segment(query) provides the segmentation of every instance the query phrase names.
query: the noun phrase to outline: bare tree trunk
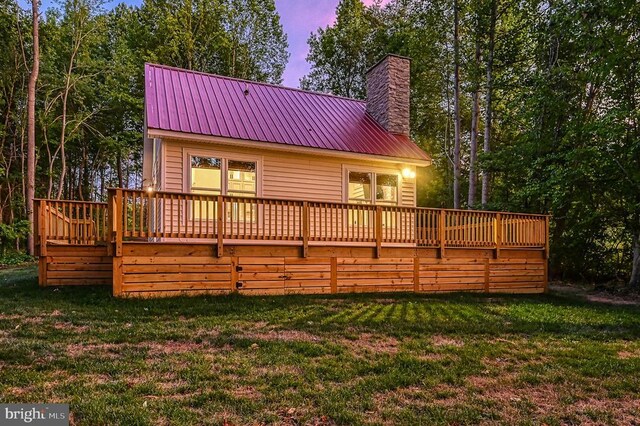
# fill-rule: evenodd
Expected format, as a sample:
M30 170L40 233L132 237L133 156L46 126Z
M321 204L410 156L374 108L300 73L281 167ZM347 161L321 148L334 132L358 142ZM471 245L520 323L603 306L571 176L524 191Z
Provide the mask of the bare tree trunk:
M459 24L458 1L454 0L454 63L454 163L453 202L455 210L460 208L460 179L461 175L460 166L460 141L461 135L460 100L459 61Z
M39 71L39 25L38 0L32 0L33 38L33 62L28 84L27 115L28 127L27 131L28 135L27 139L27 177L26 200L26 207L27 219L31 224L31 228L27 238L27 250L30 255L35 255L34 236L35 229L33 229L34 219L35 174L36 165L35 132L35 117L36 87Z
M484 141L483 150L486 155L491 152L491 147L492 105L493 73L494 50L495 46L495 38L497 14L497 0L491 0L491 12L489 38L488 56L486 74L487 83L486 91L485 122ZM485 167L482 172L482 197L481 201L484 208L487 204L489 199L489 194L490 176Z
M123 179L122 160L122 156L120 151L119 149L116 155L117 170L117 174L118 188L123 188Z
M476 81L476 86L472 96L472 110L471 125L470 148L469 177L468 207L471 208L476 204L476 195L477 173L476 167L477 159L478 136L479 126L479 83ZM476 41L475 63L476 67L479 66L480 58L480 45L479 36L477 36Z
M61 133L60 138L60 145L61 171L59 179L59 184L57 196L57 199L60 199L63 193L64 183L67 171L65 147L66 139L67 117L67 112L68 98L71 87L71 78L74 66L75 57L80 45L79 41L77 41L72 52L69 64L69 67L65 77L65 86L62 99Z

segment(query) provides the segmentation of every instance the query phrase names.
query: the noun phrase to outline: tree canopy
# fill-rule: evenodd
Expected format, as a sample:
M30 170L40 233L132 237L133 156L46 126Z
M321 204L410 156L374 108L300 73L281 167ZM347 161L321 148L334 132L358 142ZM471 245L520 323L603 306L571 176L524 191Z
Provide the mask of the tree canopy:
M639 107L640 5L634 0L597 0L586 2L537 0L521 2L498 0L460 0L458 4L460 31L461 124L463 185L468 185L474 110L479 115L477 139L490 145L489 152L479 152L477 167L489 176L487 208L552 214L552 269L560 276L596 280L627 279L635 262L635 286L640 278L640 158ZM435 164L419 177L420 205L439 207L453 205L454 147L454 1L435 0L392 0L385 6L365 6L358 0L341 0L336 22L309 37L311 72L300 81L305 87L364 98L364 80L350 77L369 67L385 52L411 57L411 135L433 158ZM474 102L474 93L486 102ZM471 172L471 180L475 183L479 176Z

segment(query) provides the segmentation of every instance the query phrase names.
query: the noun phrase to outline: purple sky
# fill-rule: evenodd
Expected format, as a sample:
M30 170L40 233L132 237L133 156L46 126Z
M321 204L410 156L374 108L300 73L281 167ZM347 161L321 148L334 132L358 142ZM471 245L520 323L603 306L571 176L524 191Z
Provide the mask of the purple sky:
M308 50L307 40L311 32L315 32L320 27L325 27L335 21L335 11L339 0L275 0L276 6L281 18L281 22L288 37L290 57L288 64L283 76L283 85L293 87L298 87L300 78L309 71L309 65L306 61ZM373 4L375 0L362 0L367 5ZM385 4L390 0L382 0L381 4Z
M288 37L290 58L283 77L283 85L293 87L298 87L300 78L309 71L309 64L305 61L308 51L307 40L311 32L315 32L320 27L325 27L335 21L335 11L339 0L275 0L276 6L281 18L281 22ZM42 11L53 5L54 0L41 0ZM120 0L108 0L104 7L111 8L118 4ZM30 0L19 0L19 4L26 9L30 7ZM140 5L143 0L124 0L127 4ZM373 4L375 0L362 0L367 5ZM385 4L390 0L382 0L380 4Z

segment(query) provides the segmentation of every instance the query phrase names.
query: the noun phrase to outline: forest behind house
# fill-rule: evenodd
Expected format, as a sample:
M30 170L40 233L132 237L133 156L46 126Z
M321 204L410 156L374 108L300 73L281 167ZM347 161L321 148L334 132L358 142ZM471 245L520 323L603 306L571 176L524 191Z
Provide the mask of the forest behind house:
M311 72L301 79L301 88L364 99L366 70L387 52L411 57L411 130L413 139L433 158L433 165L418 174L419 206L467 208L552 214L550 271L554 278L598 282L623 282L637 289L640 285L640 25L640 3L634 0L549 1L545 0L392 0L384 5L365 6L360 0L341 0L334 23L309 35ZM97 0L67 0L43 11L22 8L15 0L0 0L0 218L1 257L6 261L23 257L29 228L29 176L36 197L104 201L108 187L137 187L141 186L144 62L151 62L247 79L280 84L288 59L288 43L273 0L147 0L139 7L121 4L109 10ZM29 148L29 76L34 79L33 153ZM39 71L34 74L34 51L38 51ZM28 159L35 158L35 168L29 168Z

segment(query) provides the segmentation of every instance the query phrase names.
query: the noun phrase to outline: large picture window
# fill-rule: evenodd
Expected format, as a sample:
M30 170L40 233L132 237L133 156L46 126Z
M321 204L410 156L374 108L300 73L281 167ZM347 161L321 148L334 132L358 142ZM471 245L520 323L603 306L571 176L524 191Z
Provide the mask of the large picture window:
M198 194L219 195L227 195L243 197L257 197L257 163L253 161L246 161L227 158L210 157L197 155L198 156L190 156L190 192ZM205 218L209 220L214 220L216 216L216 203L212 201L194 201L192 207L192 217L196 219ZM256 213L253 208L247 208L247 204L235 203L227 212L227 217L236 221L255 221Z
M398 175L381 173L353 171L348 171L348 196L347 198L349 203L394 205L398 205Z
M362 204L398 205L398 175L372 172L349 171L347 187L348 195L347 199L349 203ZM370 226L373 219L373 213L369 211L357 211L349 210L348 219L348 223L352 226ZM393 225L394 219L393 215L385 214L383 217L383 226L388 227Z

